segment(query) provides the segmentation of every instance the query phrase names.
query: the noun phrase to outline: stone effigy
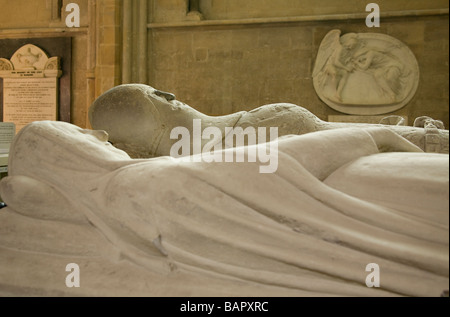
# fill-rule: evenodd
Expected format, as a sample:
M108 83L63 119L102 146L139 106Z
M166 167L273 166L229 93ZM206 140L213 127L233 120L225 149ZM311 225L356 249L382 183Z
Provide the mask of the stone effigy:
M312 132L332 129L354 127L373 127L373 124L353 124L322 121L306 109L296 105L284 103L265 105L250 111L243 111L223 116L208 116L196 110L183 102L176 100L173 94L162 92L150 86L139 84L127 84L114 87L96 99L89 110L89 119L93 128L107 131L114 146L125 151L134 158L145 158L170 155L170 151L177 139L171 139L171 131L177 127L187 127L192 133L193 127L193 120L201 120L201 130L213 126L219 128L224 136L226 127L239 127L244 130L250 127L277 127L279 136L295 134L299 135ZM441 126L435 131L433 147L427 145L427 131L422 127L415 127L395 125L383 125L418 146L423 150L441 153L449 153L449 132ZM225 147L225 137L216 141ZM207 138L202 140L202 147L211 140ZM270 139L269 130L267 129L266 141Z
M299 135L285 136L277 139L278 169L274 173L260 174L257 162L196 162L165 156L148 159L135 159L110 144L104 131L86 130L64 122L42 121L25 126L16 136L10 150L9 176L0 182L0 195L8 206L0 210L0 296L335 296L438 296L448 288L449 236L449 158L447 154L427 153L386 127L332 129ZM68 272L64 269L70 264L79 266L81 287L66 287ZM378 266L381 280L379 287L369 287L367 267ZM222 150L240 152L248 156L250 146ZM180 108L174 107L172 113L175 119L183 117ZM153 111L163 119L164 112Z

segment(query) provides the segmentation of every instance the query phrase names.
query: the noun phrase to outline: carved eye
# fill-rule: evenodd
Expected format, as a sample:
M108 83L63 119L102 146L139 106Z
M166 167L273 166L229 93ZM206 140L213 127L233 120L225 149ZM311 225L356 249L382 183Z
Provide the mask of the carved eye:
M167 101L171 101L176 99L175 95L171 93L166 92L158 90L155 90L154 93L158 96L165 98Z

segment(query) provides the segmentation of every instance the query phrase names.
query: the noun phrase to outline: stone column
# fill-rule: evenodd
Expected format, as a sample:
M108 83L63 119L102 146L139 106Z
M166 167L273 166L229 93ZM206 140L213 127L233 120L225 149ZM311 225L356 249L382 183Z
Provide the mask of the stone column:
M148 6L148 0L124 0L122 10L122 79L122 84L131 83L147 83L147 64L148 54L147 50L148 40L147 24Z
M121 50L122 44L120 39L121 37L121 23L122 1L116 0L96 0L96 26L97 34L95 78L95 95L98 96L107 90L121 83Z
M138 65L138 83L147 83L147 38L148 40L147 31L147 0L139 0L139 13L138 20L139 18L138 30L137 35L138 33L138 57L137 61Z
M86 104L88 108L96 98L95 93L95 78L96 56L96 43L97 39L96 22L96 0L89 0L88 7L89 22L89 26L87 35L88 39L87 44L86 79ZM88 111L86 111L86 124L88 128L89 126Z
M132 34L132 0L123 0L122 17L122 83L131 83L131 72Z
M200 11L200 5L199 0L188 0L188 9L187 16L188 20L199 21L204 19L202 14Z

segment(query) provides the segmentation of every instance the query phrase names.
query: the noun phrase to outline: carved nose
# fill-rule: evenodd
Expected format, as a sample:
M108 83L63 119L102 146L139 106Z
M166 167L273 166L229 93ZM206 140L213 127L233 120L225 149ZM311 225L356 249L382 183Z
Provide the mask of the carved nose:
M103 142L107 142L109 137L108 133L106 131L102 130L87 130L87 132L95 137L99 140Z
M174 94L158 90L155 90L154 92L156 95L164 98L168 101L175 100L176 98Z

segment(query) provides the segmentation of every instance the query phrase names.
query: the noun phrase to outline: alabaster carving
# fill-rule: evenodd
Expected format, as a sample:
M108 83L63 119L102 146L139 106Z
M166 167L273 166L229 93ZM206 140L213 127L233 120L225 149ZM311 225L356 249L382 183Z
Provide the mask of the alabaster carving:
M335 110L348 114L365 115L385 114L399 109L406 105L415 94L419 80L419 70L417 61L414 55L408 47L400 41L388 35L375 33L348 33L341 36L341 30L332 30L325 36L320 45L313 72L313 81L316 92L323 102Z
M16 69L44 69L46 63L48 58L44 51L38 47L34 45L30 44L26 44L20 48L15 52L11 58L11 61L14 65Z
M444 125L442 121L433 119L427 116L422 116L417 118L414 122L414 126L419 127L423 127L425 131L425 150L428 152L435 152L440 151L441 147L440 136L440 130L444 129Z
M10 150L9 176L0 181L0 195L7 205L0 213L0 295L5 296L414 296L438 296L448 288L449 258L449 155L425 152L386 127L333 129L300 135L285 136L278 139L278 171L270 174L259 174L258 164L249 160L239 163L191 162L182 158L160 157L149 159L133 159L107 142L108 135L103 131L85 130L65 122L42 121L29 124L16 135ZM367 264L379 265L381 282L380 287L366 287ZM67 288L65 281L69 273L65 269L69 263L79 265L80 287ZM247 154L249 146L230 149Z
M393 115L389 116L388 116L381 119L379 123L385 125L395 125L402 126L406 125L405 120L406 119L401 116Z
M59 57L52 57L50 58L49 58L45 66L45 69L48 70L56 70L60 69L60 61Z
M170 138L170 132L177 127L186 127L192 132L194 119L201 119L202 130L211 126L218 127L226 136L225 127L240 127L244 129L251 127L266 127L269 134L269 127L277 127L279 136L294 134L302 134L324 130L352 127L373 127L373 124L362 124L338 123L322 121L309 111L299 106L285 103L265 105L250 111L243 111L223 116L208 116L177 100L173 94L161 91L149 86L140 84L127 84L114 87L95 100L89 110L89 120L94 129L107 131L113 144L135 158L145 158L170 155L170 150L177 140ZM425 128L395 125L385 125L390 129L425 150L425 137L426 133ZM448 153L449 145L449 137L448 130L440 129L437 134L439 146L432 150L442 153ZM202 147L211 140L203 139ZM269 140L271 135L267 135L265 139ZM219 142L226 142L224 137Z
M61 73L59 62L60 58L58 56L48 57L46 53L38 46L31 44L26 44L21 47L12 55L11 60L4 58L0 58L0 77L20 77L16 71L30 70L33 71L43 71L41 77L59 77Z
M13 67L12 63L8 60L4 58L0 58L0 71L8 71L13 69Z
M443 122L440 120L436 120L427 116L422 116L415 119L414 124L415 127L421 127L425 128L428 127L433 126L438 129L445 129Z
M30 71L35 75L32 77L58 77L63 73L60 69L60 58L56 56L49 58L45 52L40 48L32 44L25 44L16 51L9 60L5 58L0 58L0 77L8 78L9 77L22 77L18 71Z

